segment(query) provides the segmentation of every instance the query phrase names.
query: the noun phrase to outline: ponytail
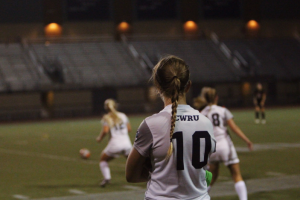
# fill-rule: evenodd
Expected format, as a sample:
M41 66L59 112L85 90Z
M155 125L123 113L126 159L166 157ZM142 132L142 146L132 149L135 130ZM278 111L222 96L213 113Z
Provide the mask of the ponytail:
M199 96L195 98L194 99L194 107L200 111L204 109L205 107L209 105L213 105L215 103L215 99L217 95L216 90L213 88L207 87L203 87Z
M105 121L110 125L108 126L112 127L120 123L121 123L121 119L119 118L118 113L116 109L116 103L115 101L111 99L107 99L104 104L105 105L105 109L110 113L106 114L103 118L103 121Z
M217 96L216 90L214 88L204 87L206 88L202 88L205 89L204 94L205 92L204 97L208 105L211 105L215 103L216 96Z

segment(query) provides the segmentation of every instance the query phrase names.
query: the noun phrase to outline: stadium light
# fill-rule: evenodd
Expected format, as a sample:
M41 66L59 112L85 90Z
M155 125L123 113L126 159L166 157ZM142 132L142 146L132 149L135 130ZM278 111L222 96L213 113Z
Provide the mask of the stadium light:
M254 31L259 29L260 27L259 23L258 22L254 20L250 20L250 22L249 20L246 26L248 30L253 30Z
M130 30L130 26L129 23L128 23L124 21L120 23L119 23L117 27L117 30L121 33L125 33L129 31Z
M59 24L55 23L51 23L47 25L46 24L44 31L45 31L45 35L48 36L61 36L62 32L62 28Z
M193 21L189 20L191 21L186 21L183 26L184 30L184 32L189 33L196 33L198 29L198 25Z

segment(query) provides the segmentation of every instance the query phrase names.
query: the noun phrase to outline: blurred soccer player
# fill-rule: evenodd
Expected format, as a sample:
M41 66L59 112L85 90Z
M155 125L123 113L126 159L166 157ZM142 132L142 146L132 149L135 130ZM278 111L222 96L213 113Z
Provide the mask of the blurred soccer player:
M174 56L168 56L159 61L153 70L152 79L164 103L165 107L162 111L145 119L141 124L137 132L136 139L134 143L134 147L128 158L126 166L126 179L130 182L144 182L148 181L148 187L145 195L145 199L192 199L210 200L210 197L207 191L206 172L203 168L207 164L209 155L215 151L215 142L213 134L213 127L210 121L196 110L186 104L186 94L189 90L191 85L189 69L183 60Z
M209 118L212 123L214 127L214 135L217 142L216 152L210 156L209 165L209 169L213 175L211 185L209 188L214 184L218 177L219 167L219 163L222 162L229 168L230 172L235 183L235 188L240 200L247 200L247 189L240 172L239 161L235 148L231 140L227 130L227 124L231 129L231 130L239 136L243 140L247 143L249 149L252 150L253 146L252 143L240 129L233 120L233 116L229 110L223 107L217 106L218 98L217 94L215 89L206 87L202 89L200 97L194 99L194 106L197 106L197 108L205 106L205 108L200 112Z
M100 186L105 187L105 185L109 183L111 178L110 169L107 162L120 155L128 156L132 148L132 145L128 134L131 130L131 126L127 117L124 113L117 112L116 107L116 102L111 99L107 99L104 104L105 109L108 113L102 117L102 130L97 138L96 137L97 142L101 142L104 137L110 132L110 138L108 144L102 153L100 160L99 166L104 178L100 185Z
M253 100L255 108L255 123L260 123L259 113L260 114L261 112L261 123L264 124L266 123L265 114L265 107L264 107L266 99L266 94L263 88L261 83L257 83L256 88L254 92L254 96Z

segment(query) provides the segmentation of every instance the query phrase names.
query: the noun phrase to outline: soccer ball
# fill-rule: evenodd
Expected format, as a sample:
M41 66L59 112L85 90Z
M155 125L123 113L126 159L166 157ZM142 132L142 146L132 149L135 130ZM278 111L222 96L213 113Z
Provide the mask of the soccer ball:
M86 159L88 159L90 156L90 151L88 149L84 148L82 148L82 150L81 148L79 152L81 157L81 158Z

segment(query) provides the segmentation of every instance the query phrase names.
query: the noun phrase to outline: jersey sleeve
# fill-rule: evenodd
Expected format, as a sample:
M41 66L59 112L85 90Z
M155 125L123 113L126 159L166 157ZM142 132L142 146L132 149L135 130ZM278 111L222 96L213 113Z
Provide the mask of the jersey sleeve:
M124 123L127 124L130 122L127 116L124 114Z
M210 123L208 129L208 131L211 137L211 149L210 154L216 152L216 141L214 136L213 127L212 123L209 121Z
M136 138L134 143L134 147L141 155L145 157L149 157L150 155L150 151L153 141L152 133L151 132L146 122L144 121L143 121L138 129L136 134Z
M226 121L232 119L233 117L232 113L226 108L225 109L225 119Z

